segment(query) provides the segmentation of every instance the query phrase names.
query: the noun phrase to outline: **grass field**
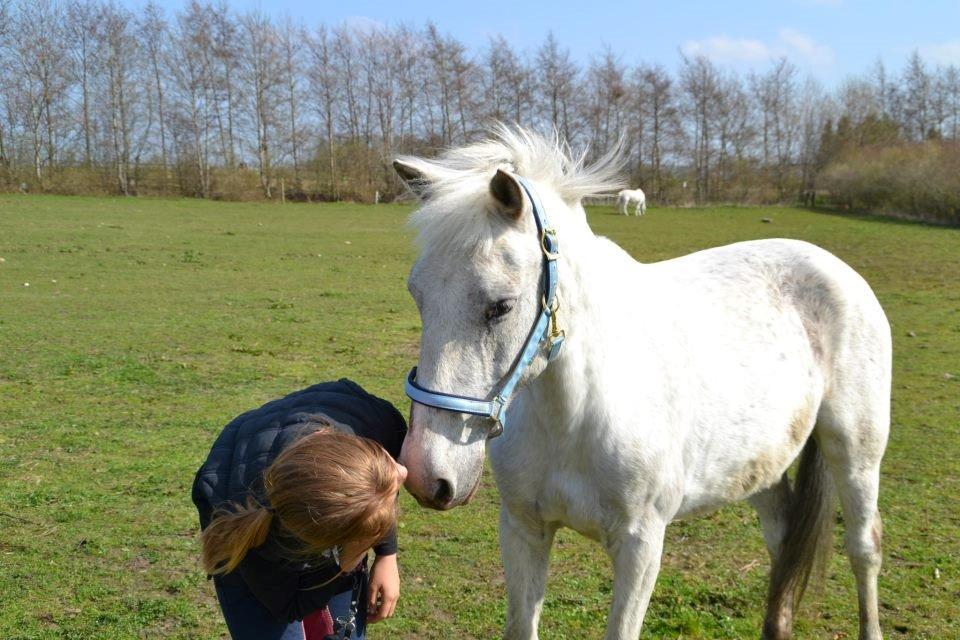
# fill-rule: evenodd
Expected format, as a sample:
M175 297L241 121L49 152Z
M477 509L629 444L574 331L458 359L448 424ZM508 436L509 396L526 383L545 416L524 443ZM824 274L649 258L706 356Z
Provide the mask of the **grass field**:
M241 411L316 381L347 375L407 410L401 381L418 354L419 318L403 284L414 255L404 207L333 204L324 206L0 196L0 529L0 638L218 638L225 634L209 584L197 567L196 517L188 496L192 476L222 424ZM820 244L851 264L871 282L892 321L895 352L893 426L883 473L881 505L885 520L885 563L880 584L882 621L887 638L955 639L960 632L960 230L783 208L652 209L645 218L622 218L600 207L590 212L593 229L616 240L641 261L653 261L736 240L774 236L800 238ZM397 617L370 630L372 639L496 638L504 617L505 596L496 537L497 494L488 473L479 497L471 506L443 514L421 510L404 494L400 544L403 594ZM642 638L758 638L767 564L755 515L743 505L669 528L666 555ZM555 548L541 635L542 639L601 638L611 589L609 563L596 545L563 530ZM834 554L823 594L809 599L797 621L798 638L856 638L856 595L844 555Z

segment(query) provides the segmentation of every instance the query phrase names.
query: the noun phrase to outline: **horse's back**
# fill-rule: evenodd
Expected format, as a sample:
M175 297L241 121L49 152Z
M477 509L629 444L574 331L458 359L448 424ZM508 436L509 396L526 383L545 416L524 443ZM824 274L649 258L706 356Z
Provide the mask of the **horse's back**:
M710 249L643 267L661 296L659 328L667 360L686 362L682 375L672 376L673 388L685 397L683 411L688 417L678 434L686 444L687 490L680 516L746 497L776 482L808 439L833 380L852 376L889 381L889 325L869 286L852 268L816 245L794 240L759 240Z
M742 242L705 250L674 259L645 266L663 282L675 296L687 298L704 311L715 325L733 322L741 330L757 330L756 321L782 314L786 310L796 313L802 323L806 338L819 363L828 369L839 364L836 359L850 358L852 351L873 353L876 359L889 361L892 350L889 323L872 289L854 269L825 249L804 241L788 239L767 239Z

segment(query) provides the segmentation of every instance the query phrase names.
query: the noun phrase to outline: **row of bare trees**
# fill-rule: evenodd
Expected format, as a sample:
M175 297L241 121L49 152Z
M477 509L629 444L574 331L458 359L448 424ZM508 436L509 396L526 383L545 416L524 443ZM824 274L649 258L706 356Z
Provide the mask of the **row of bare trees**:
M881 65L829 92L785 59L774 61L766 71L741 75L719 67L704 57L683 58L675 74L659 65L628 65L608 47L583 66L551 34L532 51L519 51L500 35L476 52L430 23L424 27L306 27L291 19L275 20L259 12L237 13L226 4L192 2L170 17L152 2L136 12L108 0L0 0L0 171L0 187L67 192L162 193L228 198L287 197L326 199L389 197L399 189L385 160L398 153L425 153L479 138L494 119L557 132L573 146L598 155L625 135L632 181L660 202L783 201L814 192L823 168L850 147L957 138L960 133L960 73L956 66L932 67L914 53L900 73L891 74Z

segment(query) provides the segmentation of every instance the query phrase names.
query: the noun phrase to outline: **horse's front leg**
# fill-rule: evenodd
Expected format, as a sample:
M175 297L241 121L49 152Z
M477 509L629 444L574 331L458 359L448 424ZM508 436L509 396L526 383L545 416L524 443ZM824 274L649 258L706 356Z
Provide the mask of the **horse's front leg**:
M503 503L500 513L500 532L501 554L508 596L507 616L504 636L505 640L535 640L537 636L537 627L542 608L545 590L550 551L556 530L555 526L544 523L532 513L512 511Z
M611 537L607 544L607 550L614 564L614 581L613 598L605 640L635 640L639 636L645 615L660 567L666 523L659 516L647 520L639 526L619 532Z

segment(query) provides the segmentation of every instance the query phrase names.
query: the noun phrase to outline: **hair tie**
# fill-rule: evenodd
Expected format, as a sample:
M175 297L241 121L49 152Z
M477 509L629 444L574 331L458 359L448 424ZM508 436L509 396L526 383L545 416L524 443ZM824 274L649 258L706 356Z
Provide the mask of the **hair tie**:
M273 506L266 506L264 507L267 512L272 515L275 513L275 510Z

